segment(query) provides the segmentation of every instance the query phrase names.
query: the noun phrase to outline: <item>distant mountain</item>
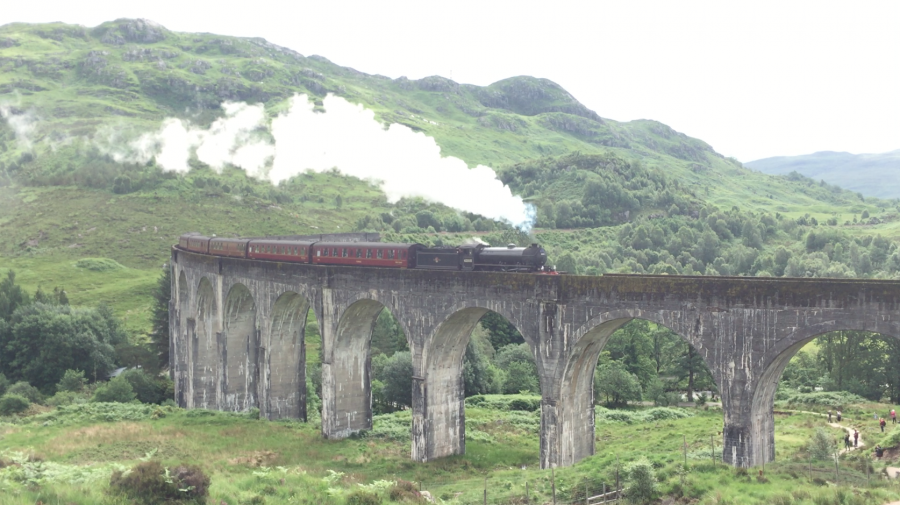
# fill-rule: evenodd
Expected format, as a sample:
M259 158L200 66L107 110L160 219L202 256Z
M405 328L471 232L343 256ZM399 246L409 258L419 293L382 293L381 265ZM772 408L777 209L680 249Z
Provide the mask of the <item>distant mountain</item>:
M843 152L824 151L807 155L772 157L745 163L745 166L771 175L786 175L795 172L816 180L820 180L871 196L886 198L900 198L900 149L890 152L878 154L854 154Z

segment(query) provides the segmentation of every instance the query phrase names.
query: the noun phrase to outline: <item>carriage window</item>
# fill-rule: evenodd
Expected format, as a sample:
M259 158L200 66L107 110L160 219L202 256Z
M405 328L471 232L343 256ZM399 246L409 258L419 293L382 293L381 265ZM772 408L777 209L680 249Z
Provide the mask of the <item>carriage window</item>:
M342 251L342 257L347 257L348 255L348 250L345 248L343 248Z
M356 258L361 258L362 249L356 249Z
M366 257L367 259L371 259L372 257L372 250L370 249L366 249Z
M390 259L394 259L395 257L395 250L392 249L388 251L388 258Z
M406 259L406 251L401 249L400 254L401 259Z
M377 259L382 259L383 257L383 250L379 249L377 251Z
M318 257L322 255L320 253L322 252L319 250L316 251L316 256Z
M305 247L303 248L301 248L301 255L306 255L306 251L307 251Z

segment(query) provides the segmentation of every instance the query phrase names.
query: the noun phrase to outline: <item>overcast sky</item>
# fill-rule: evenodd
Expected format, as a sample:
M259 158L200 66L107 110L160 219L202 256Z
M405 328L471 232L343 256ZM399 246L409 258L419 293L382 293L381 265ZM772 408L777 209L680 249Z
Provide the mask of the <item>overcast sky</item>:
M176 31L262 37L306 55L319 54L339 64L369 73L414 79L437 74L464 83L486 85L509 76L528 75L552 79L601 116L617 120L654 119L711 144L717 151L745 162L771 156L804 154L825 150L871 153L900 149L900 1L753 1L741 2L661 1L501 2L497 1L329 2L117 0L49 1L16 2L0 10L0 23L60 21L92 26L121 17L146 17Z

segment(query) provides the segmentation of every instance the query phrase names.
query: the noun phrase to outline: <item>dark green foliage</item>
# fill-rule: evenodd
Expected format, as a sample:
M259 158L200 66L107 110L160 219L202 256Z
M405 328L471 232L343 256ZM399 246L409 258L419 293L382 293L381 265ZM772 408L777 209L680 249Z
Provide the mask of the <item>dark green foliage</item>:
M203 503L209 492L210 480L199 467L191 465L182 465L167 469L158 461L148 461L137 464L126 474L118 470L112 474L110 481L110 492L123 496L142 504L175 503Z
M346 496L345 501L346 505L380 505L382 501L381 497L377 494L373 492L361 489L354 490Z
M642 395L641 386L637 376L628 372L620 362L612 361L599 365L596 369L594 379L595 401L603 400L609 405L622 405L629 401L636 401L641 399Z
M29 400L23 396L11 393L8 393L0 397L0 416L7 416L19 413L27 410L30 404Z
M159 378L155 378L140 369L130 369L123 372L120 376L124 378L131 386L134 393L139 401L143 403L152 403L156 404L161 403L164 399L166 384Z
M412 388L413 366L410 351L400 351L388 358L383 355L373 358L372 368L373 382L372 386L374 407L378 413L391 412L403 408L411 408L412 400Z
M12 315L18 307L30 303L28 295L22 290L21 286L15 284L15 274L12 269L7 272L6 278L0 281L0 319L8 321L11 319Z
M373 331L371 345L371 351L373 355L383 354L390 356L399 351L409 350L406 338L399 324L393 316L388 310L382 310L377 319Z
M87 380L84 376L84 372L80 370L66 370L62 378L59 382L56 387L57 392L80 392L83 390Z
M490 311L483 316L479 323L488 332L490 342L493 348L498 350L507 345L524 343L524 339L517 329L504 317L494 312Z
M470 340L466 348L463 364L463 373L465 396L470 396L478 394L482 394L499 393L502 385L502 378L488 357L481 351L476 343Z
M505 372L505 377L502 392L506 394L529 393L540 394L540 389L536 363L528 344L523 343L516 345L509 345L498 350L494 360L496 366Z
M126 378L120 376L114 378L107 383L99 387L94 393L92 400L94 402L108 402L127 403L136 399L136 395L130 383Z
M92 379L100 378L113 368L115 359L114 345L124 342L126 338L117 320L106 305L95 309L78 309L63 305L52 305L36 303L19 307L13 315L8 326L0 335L0 366L10 379L27 381L36 387L49 392L60 380L66 370L73 369L85 370Z
M7 390L10 384L8 380L5 375L6 374L0 373L0 395L4 395Z
M43 396L39 390L25 381L20 381L6 388L6 394L17 395L25 398L32 403L43 403Z
M169 301L171 297L171 268L167 265L161 274L153 293L153 300L151 321L152 327L150 335L154 351L157 357L158 367L161 368L167 367L169 363Z

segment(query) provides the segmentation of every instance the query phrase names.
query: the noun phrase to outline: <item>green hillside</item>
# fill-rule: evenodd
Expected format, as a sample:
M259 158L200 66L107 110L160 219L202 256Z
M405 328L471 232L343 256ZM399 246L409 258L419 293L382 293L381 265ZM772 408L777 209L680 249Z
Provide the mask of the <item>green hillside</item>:
M900 149L891 152L875 154L853 154L845 152L833 152L829 151L797 156L780 156L748 162L746 166L764 173L778 175L788 175L794 172L813 179L825 181L870 196L885 198L900 198Z
M717 153L708 145L649 119L622 123L600 117L551 80L523 76L508 78L485 87L457 83L437 76L416 80L368 75L315 56L308 57L259 39L173 32L147 21L124 19L91 28L61 24L0 26L0 214L0 266L15 269L25 288L66 286L74 303L111 302L133 331L146 328L150 287L178 234L194 230L226 236L370 230L383 232L387 238L449 244L479 234L494 242L538 240L547 245L553 263L568 271L591 274L612 271L754 275L894 276L900 266L893 238L900 236L898 202L869 198L803 177L763 175ZM284 111L291 96L304 92L319 104L329 92L373 110L382 122L402 124L434 138L444 151L469 163L494 165L503 181L537 208L537 225L531 238L502 224L438 204L406 199L392 205L376 185L335 172L302 174L276 187L231 168L218 175L196 159L186 177L163 171L153 163L119 163L109 147L158 128L164 119L176 116L204 128L221 115L224 100L264 104L269 119ZM96 272L75 266L75 259L113 258L124 268L115 272Z

